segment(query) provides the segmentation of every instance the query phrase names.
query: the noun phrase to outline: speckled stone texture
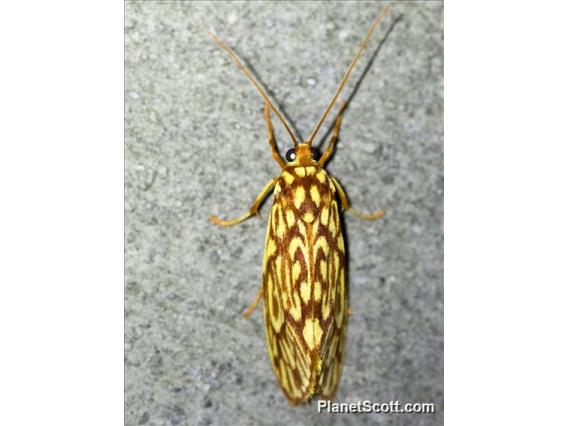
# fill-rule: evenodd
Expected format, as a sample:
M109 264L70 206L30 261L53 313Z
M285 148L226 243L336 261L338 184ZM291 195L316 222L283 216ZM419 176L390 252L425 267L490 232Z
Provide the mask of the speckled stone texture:
M328 103L381 3L367 2L226 2L126 2L125 42L126 230L125 327L126 425L290 425L442 425L443 408L443 5L440 1L393 3L391 11L374 35L342 98L349 97L382 40L382 45L346 111L338 149L327 169L343 183L354 206L366 211L386 208L386 219L368 223L348 215L345 220L350 262L350 303L353 310L349 328L347 353L337 402L364 400L436 403L438 414L318 414L315 404L291 408L277 385L266 351L261 307L246 321L241 316L261 285L261 264L268 209L266 204L259 215L236 227L222 230L206 220L210 213L229 219L245 212L263 186L280 171L268 147L260 97L227 56L213 44L208 31L218 34L251 66L305 139ZM274 121L280 148L283 153L292 146L281 125ZM330 127L329 119L320 136Z

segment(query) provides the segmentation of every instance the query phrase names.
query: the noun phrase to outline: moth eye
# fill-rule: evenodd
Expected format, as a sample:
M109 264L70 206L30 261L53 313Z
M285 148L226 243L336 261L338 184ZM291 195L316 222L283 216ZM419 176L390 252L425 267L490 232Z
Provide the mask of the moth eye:
M320 153L318 149L314 148L312 148L311 151L311 156L313 160L318 161L320 158Z
M287 151L285 156L288 163L289 162L293 162L296 158L296 156L295 149L291 149Z

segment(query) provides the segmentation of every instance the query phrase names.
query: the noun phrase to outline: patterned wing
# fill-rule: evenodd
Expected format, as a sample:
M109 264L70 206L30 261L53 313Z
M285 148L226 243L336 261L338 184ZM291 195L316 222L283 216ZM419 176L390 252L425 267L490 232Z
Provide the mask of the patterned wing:
M329 255L327 259L328 266L320 269L320 273L328 275L321 280L329 282L328 299L322 299L322 314L325 320L328 310L330 315L327 337L322 347L322 367L319 379L319 395L325 399L331 399L335 394L341 375L345 346L347 323L347 310L348 298L346 285L345 256L345 250L337 202L332 198L328 225L325 229L325 234L329 247Z
M265 325L268 349L274 372L283 391L291 404L297 404L310 398L313 393L319 369L317 357L310 351L300 332L305 315L299 293L294 288L294 281L307 271L308 265L296 251L302 251L307 242L300 232L299 226L287 227L284 210L279 203L275 203L272 210L267 232L263 269L264 302Z
M271 211L265 245L265 254L263 266L264 308L268 348L275 374L289 401L294 404L309 400L316 392L329 399L338 385L342 362L346 323L345 252L334 186L323 169L317 172L307 169L295 170L293 175L284 172L282 180L275 186L275 201Z

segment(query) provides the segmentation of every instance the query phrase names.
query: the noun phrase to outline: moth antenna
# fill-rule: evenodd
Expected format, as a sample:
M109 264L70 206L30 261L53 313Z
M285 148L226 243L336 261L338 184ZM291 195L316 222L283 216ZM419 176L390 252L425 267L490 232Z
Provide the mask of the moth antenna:
M357 52L340 83L338 88L333 97L307 141L310 145L317 134L321 126L327 117L338 97L345 85L354 67L362 53L371 35L389 9L389 5L386 5L375 19L373 23L367 32Z
M272 103L270 99L249 69L241 62L236 53L214 34L210 33L215 43L224 50L225 50L238 67L252 84L253 84L259 93L274 112L286 129L292 140L295 148L296 146L297 148L298 142L290 127L280 112Z

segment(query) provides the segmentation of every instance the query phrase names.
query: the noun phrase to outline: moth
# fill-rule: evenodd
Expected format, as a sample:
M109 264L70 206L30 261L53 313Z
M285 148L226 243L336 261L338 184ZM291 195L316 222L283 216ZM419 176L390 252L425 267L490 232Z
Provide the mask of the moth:
M292 406L309 400L316 395L324 399L332 399L339 383L345 351L347 318L350 314L346 286L346 254L340 219L340 211L349 212L364 220L377 220L385 214L382 210L367 215L352 207L344 190L336 178L325 171L324 167L333 151L339 136L343 115L347 104L343 103L334 122L330 141L319 159L312 155L312 142L339 96L374 30L388 10L387 5L372 23L329 104L308 139L304 143L299 143L289 125L248 68L244 66L235 53L220 39L213 35L214 40L232 59L254 86L265 101L264 114L272 156L281 168L281 176L271 179L257 197L247 213L233 220L223 220L211 215L210 220L221 227L236 225L257 214L264 199L273 191L274 195L264 247L262 285L255 298L244 314L247 319L263 297L266 337L269 355L278 383ZM271 109L290 135L294 147L285 154L286 161L279 155L271 120Z

